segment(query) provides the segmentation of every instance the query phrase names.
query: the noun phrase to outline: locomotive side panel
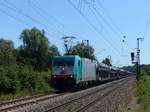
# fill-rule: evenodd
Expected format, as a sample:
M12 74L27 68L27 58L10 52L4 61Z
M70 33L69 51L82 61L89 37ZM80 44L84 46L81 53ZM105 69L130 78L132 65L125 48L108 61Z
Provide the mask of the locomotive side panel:
M88 59L83 58L82 61L82 81L90 81L95 80L96 82L96 66L94 62Z

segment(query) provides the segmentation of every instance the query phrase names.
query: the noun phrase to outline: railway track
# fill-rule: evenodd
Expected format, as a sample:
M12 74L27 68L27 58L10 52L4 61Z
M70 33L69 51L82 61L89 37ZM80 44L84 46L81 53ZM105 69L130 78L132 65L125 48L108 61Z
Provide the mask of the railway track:
M69 111L78 112L82 111L87 108L91 105L94 104L94 103L102 98L103 98L109 95L110 93L111 92L118 88L122 85L125 84L127 79L126 80L122 80L115 82L113 82L113 83L106 86L102 88L95 91L89 93L85 95L81 96L77 98L71 99L71 100L66 102L50 108L44 111L45 112L53 112L58 111L56 112L62 111L64 111L60 109L63 109L69 107L67 106L74 104L75 102L79 102L78 101L88 97L99 92L100 91L104 91L106 89L110 90L108 91L102 95L101 95L97 98L95 100L91 100L91 102L90 102L85 105L80 107L81 108L77 107L77 108L72 110L70 109ZM114 87L112 86L116 86L112 89L110 89L110 88ZM66 112L67 112L67 110L64 110Z
M83 112L87 110L87 109L91 107L95 104L101 100L103 100L105 98L114 91L119 88L123 85L127 83L123 83L119 85L112 89L111 89L104 94L98 97L94 100L90 102L83 106L82 106L75 111L73 112Z
M15 110L19 108L34 104L36 104L40 102L48 100L59 96L67 94L68 93L64 93L60 94L51 94L43 95L45 94L40 95L36 95L31 97L23 98L7 102L3 103L0 104L0 112L6 112Z
M125 83L126 83L127 79L122 79L120 80L111 82L107 84L103 85L102 86L101 88L87 93L88 94L81 94L81 96L77 97L73 97L69 99L71 100L62 103L58 103L58 105L50 106L50 108L45 108L47 109L43 111L46 112L53 112L57 111L61 108L66 108L70 105L76 103L74 102L78 102L78 101L89 97L90 96L91 96L101 91L109 90L109 91L100 96L94 100L92 100L85 105L84 105L80 107L79 107L72 112L79 112L84 110L102 98L106 97L111 92L115 89L118 88ZM51 101L52 99L55 100L55 98L67 95L68 97L68 92L63 93L46 95L31 96L33 97L24 98L8 102L0 104L0 112L8 112L17 110L23 108L23 107L35 104L42 104L42 101L49 101L49 100ZM115 86L115 88L113 89L109 89L113 87L113 86Z

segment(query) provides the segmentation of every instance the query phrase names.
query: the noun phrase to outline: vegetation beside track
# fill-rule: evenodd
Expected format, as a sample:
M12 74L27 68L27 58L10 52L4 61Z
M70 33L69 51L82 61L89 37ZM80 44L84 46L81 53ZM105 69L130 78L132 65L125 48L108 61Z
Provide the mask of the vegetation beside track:
M140 79L137 84L137 93L136 91L137 95L136 96L138 100L134 102L137 102L137 104L135 104L135 107L134 105L132 110L134 111L128 111L131 112L150 112L150 64L144 65L146 64L144 64L140 66L141 70ZM127 66L122 68L132 72L136 72L136 66Z
M22 44L17 48L14 47L14 43L10 40L8 40L0 39L0 100L19 98L20 97L27 96L44 93L51 92L52 90L49 84L50 74L50 69L51 57L54 55L59 55L58 48L54 45L50 45L48 40L46 36L45 35L44 31L41 31L35 28L31 28L33 29L27 29L23 30L20 36L20 40L22 41ZM51 54L48 53L51 52Z
M145 75L145 73L140 74L142 75L141 78L138 83L138 90L137 88L138 96L138 103L140 104L140 108L136 111L139 112L150 112L150 76Z
M143 70L143 68L141 74L140 79L137 84L137 101L135 101L136 103L130 108L132 108L131 111L128 112L150 112L150 76L146 74L148 73L144 71L146 70Z
M29 96L38 94L49 93L53 91L54 90L50 87L49 83L50 75L50 71L44 72L40 72L34 71L30 68L26 67L20 68L18 67L16 71L18 72L15 74L17 77L13 79L14 81L15 82L11 81L10 81L2 80L4 81L0 83L3 83L3 87L5 87L5 88L1 88L0 100L6 100L19 98ZM9 77L5 77L8 78L10 79L8 80L12 80ZM7 75L6 72L5 74ZM1 90L3 89L3 91ZM4 82L5 81L7 82Z

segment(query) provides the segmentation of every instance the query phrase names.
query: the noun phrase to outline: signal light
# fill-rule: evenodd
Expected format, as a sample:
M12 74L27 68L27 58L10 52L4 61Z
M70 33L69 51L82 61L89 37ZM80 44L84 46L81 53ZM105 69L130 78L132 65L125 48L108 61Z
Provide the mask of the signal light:
M133 63L134 60L134 56L135 58L134 52L131 52L131 60Z

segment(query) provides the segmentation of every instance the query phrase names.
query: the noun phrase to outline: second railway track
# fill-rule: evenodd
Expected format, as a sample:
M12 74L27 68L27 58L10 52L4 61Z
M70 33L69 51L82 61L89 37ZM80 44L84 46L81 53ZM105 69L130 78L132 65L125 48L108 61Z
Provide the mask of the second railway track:
M121 88L122 85L126 84L126 82L122 83L117 85L113 88L109 90L105 93L104 93L101 95L100 95L95 99L91 101L83 106L82 106L74 111L75 112L83 112L87 110L88 110L88 108L92 107L94 105L98 102L102 100L108 96L113 92L118 89Z
M44 95L44 94L32 96L33 97L21 98L22 99L13 100L8 102L2 103L0 105L0 112L6 112L14 110L19 108L33 104L36 104L40 102L54 98L62 95L66 94L68 93L63 93L61 94L48 94Z
M118 88L122 85L126 83L127 79L126 80L124 79L125 80L116 81L111 84L108 85L102 88L95 91L93 91L87 94L82 96L82 94L80 97L76 98L74 98L68 101L63 103L50 108L44 111L45 112L64 112L62 111L67 112L78 112L82 111L88 107L92 104L104 97L106 97L111 92ZM91 97L92 95L92 99L91 102L89 98L89 103L86 104L85 101L83 105L81 104L80 106L79 103L80 101L87 98L87 101L89 97ZM108 92L105 92L97 97L97 98L95 97L98 92L103 91L105 90ZM111 88L113 89L110 89ZM76 106L77 105L79 106Z

